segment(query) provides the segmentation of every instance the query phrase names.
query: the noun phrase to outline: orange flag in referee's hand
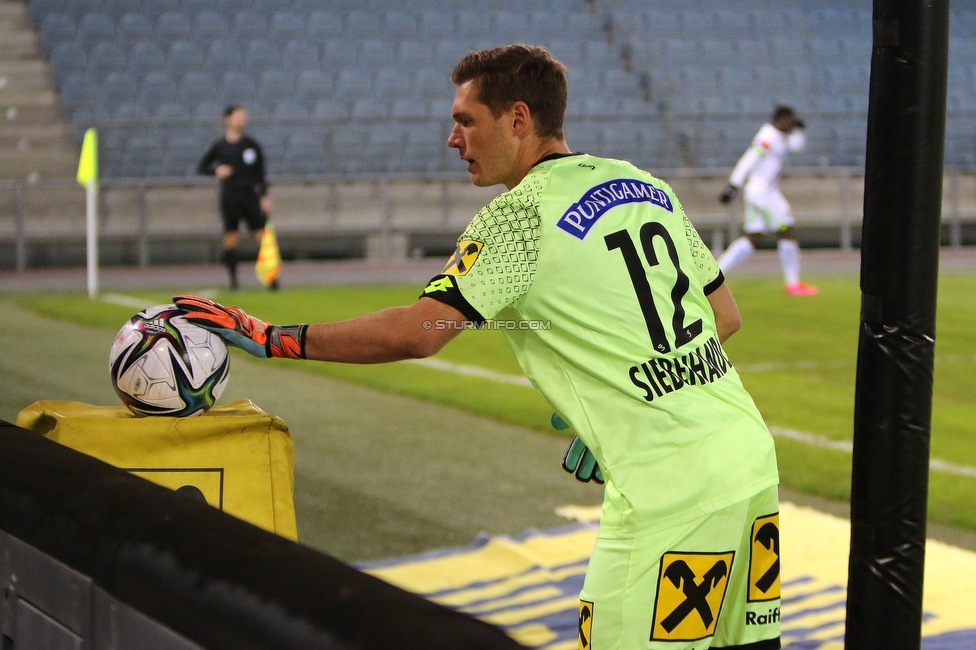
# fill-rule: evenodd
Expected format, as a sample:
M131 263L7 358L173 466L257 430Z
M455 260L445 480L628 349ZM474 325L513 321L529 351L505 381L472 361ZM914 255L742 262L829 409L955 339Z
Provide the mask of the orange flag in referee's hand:
M265 286L271 286L278 277L281 265L281 257L273 225L269 222L265 226L263 236L260 245L255 270L258 280Z

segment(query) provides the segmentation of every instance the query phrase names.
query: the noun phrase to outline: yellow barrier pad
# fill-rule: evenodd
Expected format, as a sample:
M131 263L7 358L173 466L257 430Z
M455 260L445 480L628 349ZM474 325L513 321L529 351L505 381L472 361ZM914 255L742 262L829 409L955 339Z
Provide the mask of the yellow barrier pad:
M600 508L569 506L558 511L584 523L547 531L528 531L515 538L482 536L470 546L362 565L362 569L382 579L499 626L524 645L552 650L577 649L579 592L595 538ZM848 521L788 503L781 503L780 520L782 549L782 647L806 650L842 650L843 642L850 529ZM926 546L926 580L923 601L923 650L971 650L976 647L976 554L932 540Z
M263 411L248 400L240 400L212 408L202 415L186 417L135 417L125 406L95 406L78 402L46 400L33 403L18 414L17 425L43 435L49 439L191 497L196 498L239 518L289 539L298 539L293 498L294 480L294 453L291 435L282 419Z

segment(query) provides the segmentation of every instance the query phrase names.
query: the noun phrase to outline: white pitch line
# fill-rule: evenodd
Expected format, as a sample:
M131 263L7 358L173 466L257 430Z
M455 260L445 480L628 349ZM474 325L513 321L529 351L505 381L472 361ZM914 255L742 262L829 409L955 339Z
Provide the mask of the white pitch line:
M101 300L110 303L139 309L143 309L149 306L144 299L112 293L104 293L99 296Z
M479 377L502 383L531 387L531 383L526 377L497 372L474 366L459 364L429 358L412 360L409 362L439 370L470 376ZM773 436L792 440L815 447L833 449L849 453L853 453L853 443L846 441L835 440L826 437L776 426L770 426L769 429ZM960 465L933 457L930 461L930 468L935 471L976 478L976 468L970 466Z
M141 310L151 306L145 299L114 293L103 293L98 297L103 301L124 306L136 308ZM195 294L206 298L214 298L217 294L217 290L205 290Z
M849 453L853 453L853 442L841 441L817 435L770 425L769 429L773 436L792 440L816 447L833 449ZM936 458L930 458L930 469L938 471L972 478L976 478L976 467L961 465Z
M514 375L497 372L475 366L457 364L435 359L428 358L424 359L414 359L409 362L444 371L452 372L468 376L474 376L483 378L502 383L512 384L521 386L532 387L531 382L524 376Z

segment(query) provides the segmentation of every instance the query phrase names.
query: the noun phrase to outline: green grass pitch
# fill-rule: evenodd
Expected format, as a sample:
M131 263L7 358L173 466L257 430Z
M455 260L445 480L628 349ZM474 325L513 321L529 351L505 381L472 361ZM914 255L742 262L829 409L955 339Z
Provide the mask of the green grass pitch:
M729 280L743 316L743 328L725 347L770 427L809 433L822 440L851 441L860 295L855 276L811 278L822 290L815 298L786 297L777 278L734 278ZM546 445L565 445L549 427L550 407L533 388L437 369L414 363L359 366L282 361L251 361L235 350L230 384L241 381L241 372L261 373L255 363L270 364L281 376L294 378L298 386L316 376L363 385L382 394L393 393L432 404L431 409L446 407L547 433L538 437ZM116 404L107 376L107 355L114 333L136 309L92 300L78 293L15 294L0 294L0 301L48 321L65 321L90 333L91 340L71 345L59 354L66 361L57 372L70 374L59 382L45 383L42 371L12 357L11 346L30 339L30 333L10 332L13 323L2 322L0 369L0 418L12 420L18 410L35 399L79 399L95 402L90 386L99 383L103 403ZM931 456L968 468L976 468L976 441L972 424L976 419L976 339L971 333L976 307L968 297L976 293L976 275L944 274L939 281ZM383 307L413 302L420 291L417 286L356 286L321 288L290 288L286 292L242 291L216 297L271 322L283 324L347 318ZM776 439L783 485L789 488L837 500L849 499L851 455L845 451L780 437ZM976 531L976 477L933 470L930 479L929 516L936 521ZM501 331L465 331L435 358L516 377L522 374ZM594 490L578 493L570 480L553 489L569 491L553 499L599 501ZM144 300L146 305L169 302L170 292L138 291L125 294ZM364 551L353 544L343 551L349 556L380 556L387 548ZM103 366L92 369L87 349L99 345ZM254 402L261 402L259 377L250 377ZM562 480L554 457L550 473ZM510 522L510 533L530 519ZM478 457L477 442L471 442L469 453ZM72 385L89 387L66 395ZM466 529L457 531L460 540L470 532ZM453 543L454 537L446 534L443 543ZM389 440L395 454L395 435Z

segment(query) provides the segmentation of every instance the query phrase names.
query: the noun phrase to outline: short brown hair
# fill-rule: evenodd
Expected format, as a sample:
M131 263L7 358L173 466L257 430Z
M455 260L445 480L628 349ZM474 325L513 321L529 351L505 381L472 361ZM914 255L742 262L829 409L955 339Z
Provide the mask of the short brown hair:
M518 101L524 101L533 115L537 136L561 139L563 135L562 125L568 99L568 88L565 66L553 57L544 47L514 44L496 48L469 53L456 65L452 73L452 80L457 86L472 80L478 80L478 100L488 106L495 118Z

